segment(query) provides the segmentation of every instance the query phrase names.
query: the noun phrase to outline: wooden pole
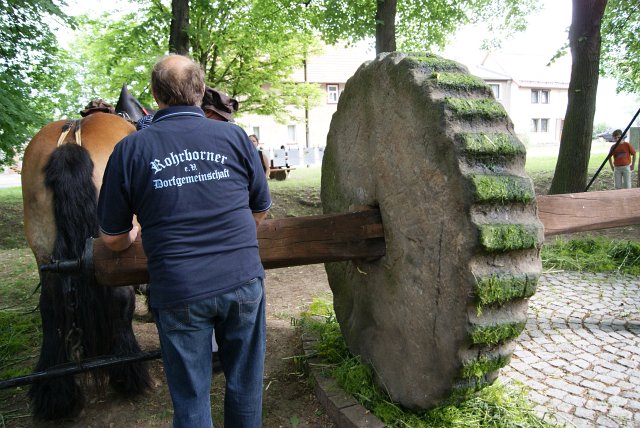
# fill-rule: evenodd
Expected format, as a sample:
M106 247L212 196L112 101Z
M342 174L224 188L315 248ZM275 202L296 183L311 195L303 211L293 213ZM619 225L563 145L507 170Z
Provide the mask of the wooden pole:
M265 269L319 263L360 259L373 259L381 257L385 254L385 243L380 211L375 209L342 214L312 216L265 220L257 230L261 259ZM114 252L106 248L101 239L93 240L93 270L97 284L109 286L121 286L148 283L147 260L139 237L130 248L121 252Z
M262 223L257 231L261 258L265 269L310 264L360 259L371 260L384 256L386 251L383 227L379 209L371 209L343 214L312 216L267 220ZM640 188L608 191L542 196L537 197L538 216L544 227L545 237L562 234L640 224ZM86 259L92 258L93 265L82 270L94 273L96 281L99 285L116 286L141 284L149 282L146 257L139 238L129 249L122 252L113 252L107 249L100 239L95 239Z
M545 237L561 234L580 232L640 224L640 188L592 192L564 194L537 197L538 215L544 226Z

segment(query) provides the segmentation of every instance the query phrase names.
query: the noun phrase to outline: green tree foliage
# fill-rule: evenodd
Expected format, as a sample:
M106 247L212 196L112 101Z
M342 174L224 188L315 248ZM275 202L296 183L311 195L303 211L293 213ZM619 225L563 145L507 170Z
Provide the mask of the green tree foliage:
M94 98L102 98L115 104L123 84L127 83L132 94L138 98L144 105L150 105L154 102L149 89L150 70L157 59L168 52L169 23L171 19L170 11L162 5L148 4L135 13L130 13L114 19L105 14L100 19L78 18L79 31L71 49L77 71L77 78L82 87L82 103Z
M52 119L60 110L60 106L66 107L68 99L60 90L65 73L64 56L60 55L56 40L49 26L55 23L59 25L70 25L72 21L60 11L60 3L49 0L0 0L0 165L11 164L16 153L42 124Z
M316 102L320 94L315 85L296 83L292 77L294 70L302 68L305 58L319 52L319 47L312 34L306 27L305 15L307 10L301 2L293 0L241 0L233 2L213 2L206 0L191 0L190 40L193 56L205 69L207 83L241 100L240 112L250 111L283 119L287 116L287 104L303 108L308 101Z
M191 56L203 66L208 84L240 100L240 114L250 112L274 116L284 120L288 115L287 105L302 106L319 98L319 91L315 86L294 81L292 75L295 70L302 68L305 57L318 52L318 46L310 32L305 29L304 6L294 1L254 0L240 0L232 2L214 2L202 0L192 0L190 4L188 33ZM148 106L153 102L149 88L150 69L159 56L167 53L171 18L171 6L160 1L141 1L141 7L135 12L113 20L104 15L100 20L84 20L82 24L83 34L74 49L78 54L77 63L82 64L84 88L93 95L116 100L123 82L127 82L133 94ZM82 43L88 39L92 43Z
M602 34L602 70L604 74L617 79L617 91L636 93L640 91L640 9L637 0L609 0L606 8L601 30Z
M447 0L397 0L397 14L395 19L398 49L405 51L428 50L434 47L444 47L449 36L467 23L487 23L489 29L497 34L525 29L527 15L539 7L538 2L531 0L472 0L464 2L454 2ZM378 0L312 0L308 2L314 28L318 29L326 42L332 44L342 41L355 42L375 35L376 14Z

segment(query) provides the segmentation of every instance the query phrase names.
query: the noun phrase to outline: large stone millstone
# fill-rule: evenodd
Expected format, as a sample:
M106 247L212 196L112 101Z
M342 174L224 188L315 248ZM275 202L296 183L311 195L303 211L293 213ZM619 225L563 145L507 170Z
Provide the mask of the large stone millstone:
M544 232L537 217L533 184L524 172L525 149L513 134L513 126L502 106L494 100L490 88L459 64L435 56L413 57L397 53L383 55L363 65L347 83L332 120L323 162L321 195L324 213L344 213L354 206L369 205L380 207L387 248L386 256L374 262L355 261L326 264L336 315L350 351L372 365L376 381L398 403L410 409L425 409L440 405L456 393L475 390L492 382L512 354L512 341L523 331L526 320L527 298L533 294L541 269L539 251Z

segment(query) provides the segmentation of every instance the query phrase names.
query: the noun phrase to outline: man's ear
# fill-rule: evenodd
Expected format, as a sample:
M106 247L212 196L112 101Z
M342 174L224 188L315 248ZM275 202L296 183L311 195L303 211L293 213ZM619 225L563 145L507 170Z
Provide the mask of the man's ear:
M151 89L152 95L157 104L159 109L162 109L167 107L167 105L160 100L159 99L156 95L155 90L154 92L153 88Z

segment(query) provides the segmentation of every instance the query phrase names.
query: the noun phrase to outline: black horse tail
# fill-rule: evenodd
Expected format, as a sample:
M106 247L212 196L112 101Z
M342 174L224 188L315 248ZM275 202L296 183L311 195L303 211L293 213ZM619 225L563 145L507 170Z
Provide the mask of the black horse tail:
M55 365L91 357L108 355L115 353L130 354L141 351L131 329L131 320L135 303L132 290L97 286L78 275L61 276L57 274L43 273L40 306L43 329L43 342L36 371L44 370ZM87 150L76 144L63 144L54 151L44 169L46 187L52 192L56 232L52 257L57 260L77 259L81 257L87 238L98 236L97 203L97 191L93 181L93 163ZM35 382L30 389L33 415L39 419L50 420L77 416L84 406L84 399L81 389L72 375ZM123 373L124 368L120 367L107 371L94 371L93 377L99 387L104 385L108 374L112 384L125 392L138 393L150 384L146 367L138 366L131 372Z
M52 258L58 260L76 259L81 255L87 238L95 235L98 227L97 223L96 190L92 180L93 162L85 149L75 144L63 144L54 151L44 169L46 187L52 193L56 231ZM87 300L96 300L94 286L81 284L79 276L62 276L43 272L41 276L42 287L40 298L40 308L43 330L43 339L39 361L36 366L36 371L41 371L53 366L64 363L99 348L94 325L105 321L97 312L86 319ZM48 420L77 416L84 406L84 396L73 375L33 383L29 391L34 418Z

